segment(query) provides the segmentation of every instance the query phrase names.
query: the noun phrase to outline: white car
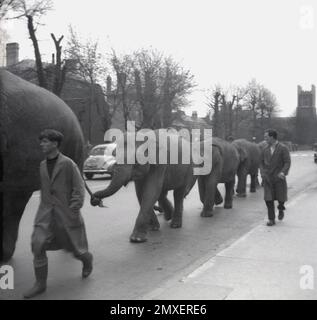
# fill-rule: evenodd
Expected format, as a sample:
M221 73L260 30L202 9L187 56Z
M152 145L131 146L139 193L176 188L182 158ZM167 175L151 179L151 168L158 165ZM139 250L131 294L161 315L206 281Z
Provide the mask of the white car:
M89 156L85 161L83 170L84 174L87 179L92 179L95 174L108 174L113 175L110 169L115 162L116 162L113 153L116 147L116 143L109 143L107 144L103 144L97 145L91 149Z

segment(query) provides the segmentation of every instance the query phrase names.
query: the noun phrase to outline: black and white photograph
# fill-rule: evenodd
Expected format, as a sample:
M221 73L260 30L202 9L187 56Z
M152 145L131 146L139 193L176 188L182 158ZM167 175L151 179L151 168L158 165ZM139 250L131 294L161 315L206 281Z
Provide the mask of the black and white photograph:
M1 204L0 227L0 300L98 300L107 302L106 318L193 315L203 317L211 314L210 300L317 300L317 125L316 100L317 70L317 2L313 0L115 0L0 0L0 186ZM151 302L151 308L141 304Z

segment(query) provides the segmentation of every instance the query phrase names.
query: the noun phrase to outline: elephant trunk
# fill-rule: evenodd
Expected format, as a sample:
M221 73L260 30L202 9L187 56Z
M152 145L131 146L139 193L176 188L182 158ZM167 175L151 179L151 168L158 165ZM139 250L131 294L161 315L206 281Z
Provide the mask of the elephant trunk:
M122 186L126 185L129 180L129 177L120 170L116 170L119 168L114 168L113 172L113 176L111 182L107 188L103 190L95 192L94 196L100 199L104 198L109 197L118 191Z

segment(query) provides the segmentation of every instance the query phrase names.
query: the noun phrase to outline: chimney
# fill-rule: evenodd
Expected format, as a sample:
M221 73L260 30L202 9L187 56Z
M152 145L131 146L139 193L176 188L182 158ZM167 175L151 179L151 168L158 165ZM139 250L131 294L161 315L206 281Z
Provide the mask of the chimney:
M197 120L198 115L197 117L197 111L193 111L192 114L192 118L193 120Z
M8 43L6 46L6 65L9 66L13 65L19 62L19 44L17 43Z

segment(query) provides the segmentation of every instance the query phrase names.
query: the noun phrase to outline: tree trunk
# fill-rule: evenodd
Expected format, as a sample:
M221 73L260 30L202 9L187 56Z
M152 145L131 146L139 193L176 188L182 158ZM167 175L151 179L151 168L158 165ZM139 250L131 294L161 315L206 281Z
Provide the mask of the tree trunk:
M28 15L27 16L28 24L28 28L29 34L33 44L35 56L37 72L39 86L47 89L47 80L45 76L39 48L38 44L38 40L37 40L33 23L33 17Z
M62 68L62 63L61 56L62 46L61 48L60 44L63 38L63 36L62 36L57 40L54 35L55 34L51 33L51 36L54 42L56 51L56 59L55 70L53 86L53 93L54 93L58 96L60 96L65 81L66 73L66 63Z

